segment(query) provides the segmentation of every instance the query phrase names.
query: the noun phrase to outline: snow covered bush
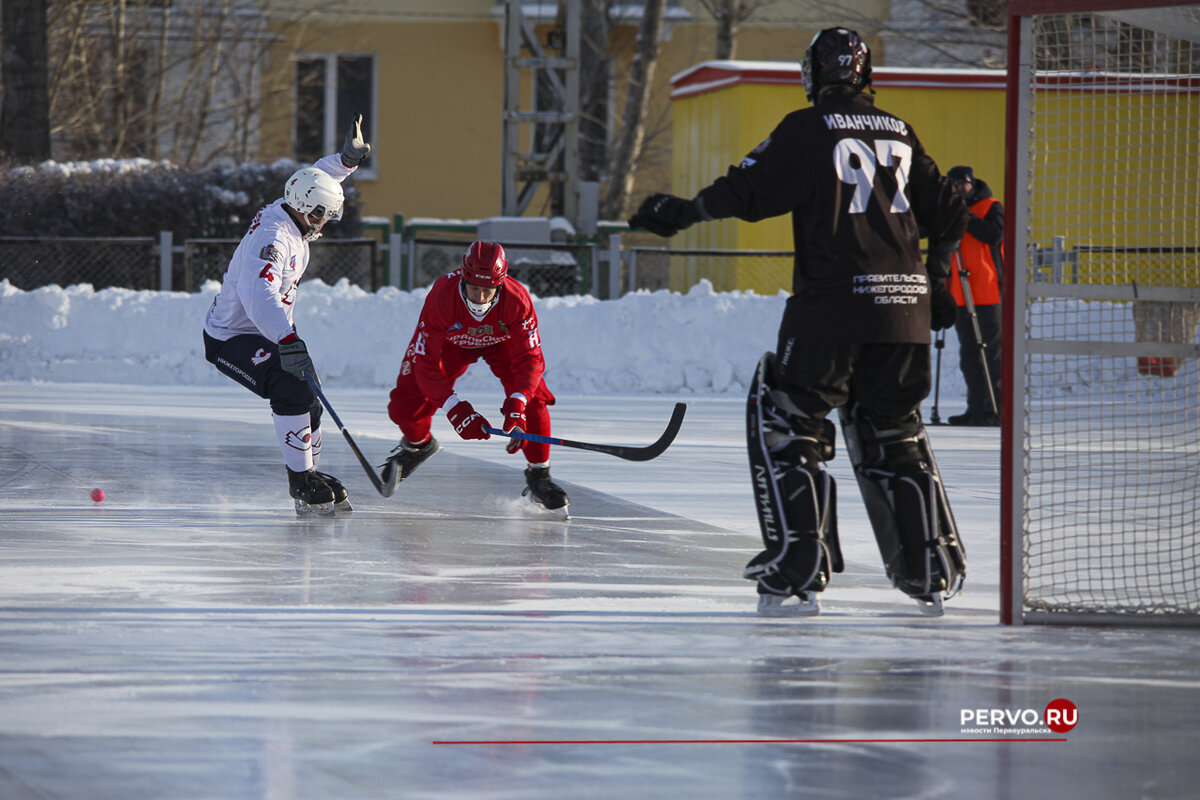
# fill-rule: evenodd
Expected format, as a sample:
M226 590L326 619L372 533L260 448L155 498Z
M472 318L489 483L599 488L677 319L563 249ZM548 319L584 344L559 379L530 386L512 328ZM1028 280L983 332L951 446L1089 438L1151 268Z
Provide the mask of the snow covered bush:
M18 167L0 175L0 194L7 201L0 205L0 231L8 237L155 236L161 231L170 231L178 238L240 238L258 209L282 196L285 179L301 165L286 159L269 164L244 164L237 167L187 168L164 161L103 159L89 162L60 163L49 161L34 167ZM345 184L347 200L342 222L329 228L326 235L340 239L360 235L360 203L351 178Z

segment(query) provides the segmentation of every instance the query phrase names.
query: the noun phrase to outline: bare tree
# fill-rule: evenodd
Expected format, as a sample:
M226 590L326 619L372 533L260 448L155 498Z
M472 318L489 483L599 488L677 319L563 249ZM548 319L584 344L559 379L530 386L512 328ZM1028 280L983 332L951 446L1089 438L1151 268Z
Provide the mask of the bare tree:
M969 68L1003 68L1006 60L1006 34L1008 0L896 0L889 6L889 15L880 32L886 44L887 66Z
M269 53L266 17L253 0L3 0L7 3L48 3L47 30L50 69L48 87L51 146L54 157L65 160L142 156L188 164L205 164L217 159L238 162L255 157L259 127L257 112L274 92L290 91L290 86L263 87L262 77Z
M0 69L0 82L3 86L3 104L0 110L0 126L3 136L0 148L8 157L24 162L41 161L50 157L50 148L47 25L47 0L2 0L2 15L0 21L2 32L2 65Z
M700 3L716 22L716 38L714 59L732 59L736 57L737 37L741 24L751 19L760 8L770 4L773 0L699 0Z
M666 0L647 0L642 10L642 17L621 122L621 127L609 165L608 183L600 209L601 218L614 219L623 216L633 188L636 169L641 156L646 133L645 124L650 102L650 87L657 64Z
M581 0L580 90L579 162L582 180L599 181L605 167L608 149L608 124L610 80L614 59L610 47L613 25L611 14L612 0Z

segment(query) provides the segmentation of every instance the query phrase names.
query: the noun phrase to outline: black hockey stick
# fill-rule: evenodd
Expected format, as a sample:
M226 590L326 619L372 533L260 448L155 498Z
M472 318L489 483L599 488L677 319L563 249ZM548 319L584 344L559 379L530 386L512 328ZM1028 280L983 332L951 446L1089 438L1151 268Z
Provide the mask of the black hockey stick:
M311 374L306 373L306 378L309 384L331 416L348 443L352 451L367 474L370 481L377 491L384 497L390 497L393 493L398 482L398 470L394 471L392 478L388 483L384 483L361 452L350 433L345 427L318 384Z
M942 357L942 352L945 346L944 329L939 329L935 335L934 346L937 351L936 356L936 375L934 397L930 422L936 425L942 424L942 420L939 413L939 406L940 384Z
M960 250L954 253L966 308L972 324L975 340L979 347L979 357L987 389L987 395L991 405L992 412L999 416L1000 411L993 386L992 379L988 365L987 345L983 338L969 282L970 271L966 268Z
M566 439L531 434L515 430L507 434L500 429L484 426L489 434L553 445L559 445L609 454L626 460L637 461L646 461L656 458L664 452L674 440L682 424L686 410L686 403L676 403L666 429L656 442L647 446L632 446L610 445L575 441Z

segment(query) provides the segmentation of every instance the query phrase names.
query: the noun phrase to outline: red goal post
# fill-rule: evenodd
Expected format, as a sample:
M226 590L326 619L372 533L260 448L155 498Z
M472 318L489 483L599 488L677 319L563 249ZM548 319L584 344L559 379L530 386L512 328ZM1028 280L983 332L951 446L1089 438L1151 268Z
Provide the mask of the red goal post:
M1006 623L1200 624L1200 348L1196 336L1200 315L1200 6L1166 2L1009 0L1005 198L1007 206L1001 500L1001 622Z

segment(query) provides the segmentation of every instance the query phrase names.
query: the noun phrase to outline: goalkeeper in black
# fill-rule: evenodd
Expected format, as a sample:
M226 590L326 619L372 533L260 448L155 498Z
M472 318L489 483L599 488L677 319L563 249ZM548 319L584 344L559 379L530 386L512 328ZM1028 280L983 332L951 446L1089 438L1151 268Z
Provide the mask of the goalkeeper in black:
M754 489L765 549L748 564L744 575L757 583L761 614L816 614L817 595L842 566L837 544L834 483L822 465L834 456L835 430L828 413L837 408L846 444L890 580L927 614L942 614L942 600L961 588L966 560L918 410L931 387L930 332L954 325L956 306L944 284L952 255L965 231L968 211L907 122L873 105L869 49L855 31L832 27L817 34L800 63L810 107L787 114L767 139L691 200L661 193L647 198L628 223L666 237L697 222L733 217L751 222L791 212L795 254L792 292L780 326L776 350L764 356L749 396L747 435ZM929 236L929 257L923 262L919 239Z

